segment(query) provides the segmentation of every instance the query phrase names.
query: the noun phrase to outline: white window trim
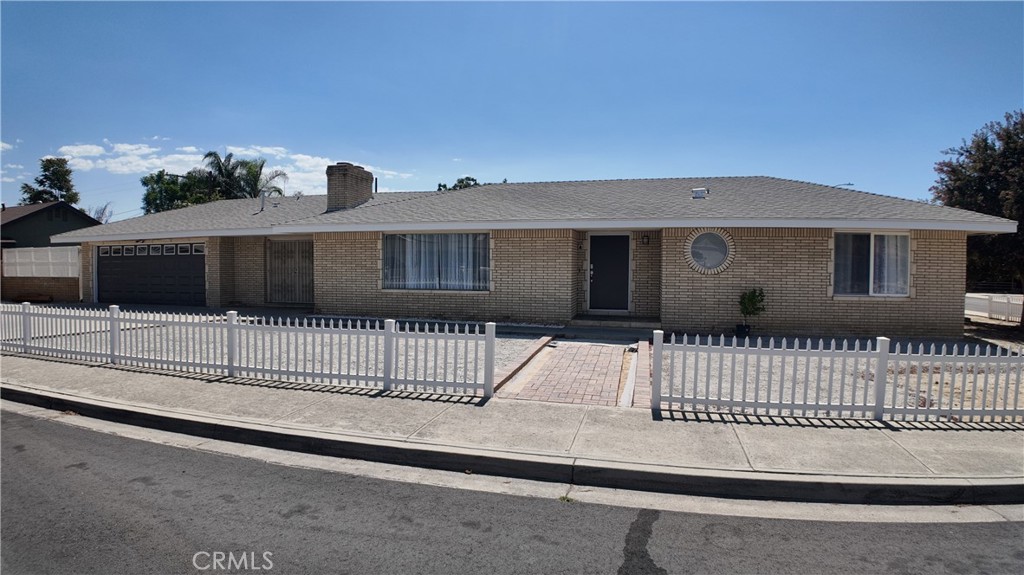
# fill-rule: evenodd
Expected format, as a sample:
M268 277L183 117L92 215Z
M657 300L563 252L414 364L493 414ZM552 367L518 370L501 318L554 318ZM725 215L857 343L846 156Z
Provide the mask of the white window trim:
M912 298L913 288L913 238L911 233L906 230L878 231L834 229L833 232L831 249L832 269L832 286L833 298L844 299L849 299L870 297L874 298L907 299ZM868 294L835 294L836 261L835 256L835 236L839 234L848 234L869 235L869 265ZM908 238L908 263L907 294L880 294L874 292L874 277L875 271L874 260L875 236L903 236Z

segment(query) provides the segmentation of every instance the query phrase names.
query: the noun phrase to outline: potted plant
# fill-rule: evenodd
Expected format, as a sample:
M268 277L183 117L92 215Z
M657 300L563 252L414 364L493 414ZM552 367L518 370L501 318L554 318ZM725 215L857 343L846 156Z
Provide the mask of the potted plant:
M757 316L766 310L764 303L765 299L765 294L762 288L755 288L742 293L739 300L740 311L744 319L743 324L736 324L736 336L740 338L747 338L750 334L750 326L747 321L749 317Z

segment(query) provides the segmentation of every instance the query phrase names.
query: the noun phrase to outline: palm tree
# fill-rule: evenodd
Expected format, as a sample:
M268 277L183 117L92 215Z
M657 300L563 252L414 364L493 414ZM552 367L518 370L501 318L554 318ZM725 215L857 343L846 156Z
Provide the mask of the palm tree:
M235 161L231 152L227 154L222 158L217 151L210 151L204 157L206 167L212 178L217 193L222 197L229 199L242 198L241 173L243 169L243 161Z
M240 160L238 173L241 193L241 197L258 197L262 194L271 195L283 195L283 190L276 182L286 182L288 178L287 174L281 170L272 170L264 172L266 160L262 157L254 160Z

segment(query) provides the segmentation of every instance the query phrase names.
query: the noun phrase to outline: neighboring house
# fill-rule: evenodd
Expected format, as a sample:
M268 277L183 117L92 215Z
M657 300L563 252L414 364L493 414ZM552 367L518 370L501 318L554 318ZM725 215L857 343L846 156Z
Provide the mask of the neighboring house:
M87 227L102 225L99 221L64 201L56 201L10 207L4 206L0 212L0 234L3 248L46 247L51 245L50 236Z
M0 212L0 234L4 251L3 275L0 295L4 300L61 301L80 301L80 292L77 249L62 247L51 250L50 236L102 224L98 221L63 200L12 207L3 206ZM5 251L11 248L18 248L12 252Z
M739 320L739 293L758 286L765 290L767 311L753 322L760 333L960 336L964 311L965 245L968 234L1014 233L1017 222L961 210L810 183L766 177L720 177L493 184L459 190L373 194L373 175L358 166L341 163L327 167L328 195L221 201L61 234L54 242L83 242L82 276L84 299L112 303L144 302L231 306L295 305L330 314L484 320L558 324L589 318L622 320L676 331L728 333Z

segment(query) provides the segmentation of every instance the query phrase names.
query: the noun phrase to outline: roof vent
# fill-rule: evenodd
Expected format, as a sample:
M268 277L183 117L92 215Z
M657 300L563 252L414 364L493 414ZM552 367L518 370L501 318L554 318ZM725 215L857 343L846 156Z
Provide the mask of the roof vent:
M692 199L705 199L710 193L710 189L701 187L703 188L692 188Z

